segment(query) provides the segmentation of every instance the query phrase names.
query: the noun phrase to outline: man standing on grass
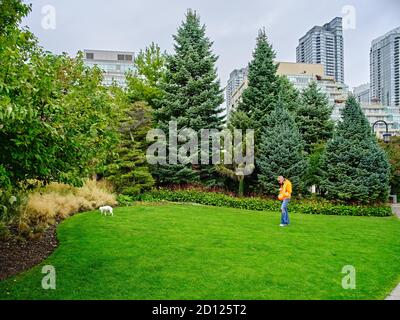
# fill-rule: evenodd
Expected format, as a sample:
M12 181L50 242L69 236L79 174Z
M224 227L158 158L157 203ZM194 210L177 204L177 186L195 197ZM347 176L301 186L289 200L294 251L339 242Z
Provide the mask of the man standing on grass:
M290 200L292 191L292 185L290 181L282 176L280 176L277 178L280 185L280 192L278 198L278 199L282 201L281 210L282 214L281 218L281 222L280 226L283 227L289 225L288 204Z

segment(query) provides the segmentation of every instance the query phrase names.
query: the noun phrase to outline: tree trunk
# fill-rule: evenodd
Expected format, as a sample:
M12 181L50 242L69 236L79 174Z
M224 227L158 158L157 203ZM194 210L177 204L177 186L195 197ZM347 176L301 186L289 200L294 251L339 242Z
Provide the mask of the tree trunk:
M243 197L244 191L244 178L239 178L239 186L238 195L239 197Z

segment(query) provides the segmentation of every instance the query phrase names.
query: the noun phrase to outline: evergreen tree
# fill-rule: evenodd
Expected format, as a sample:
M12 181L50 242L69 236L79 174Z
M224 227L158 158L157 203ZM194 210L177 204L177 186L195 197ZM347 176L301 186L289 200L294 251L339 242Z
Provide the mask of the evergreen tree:
M332 137L334 125L332 119L331 121L332 108L329 104L328 98L318 87L316 82L312 81L307 88L304 89L301 95L302 100L297 109L295 119L305 144L305 150L309 153L311 153L316 145L325 142Z
M307 169L308 165L303 153L303 142L293 117L288 110L279 105L270 114L266 120L266 125L261 136L261 141L259 155L256 161L259 171L258 177L259 183L263 191L269 194L275 195L279 188L276 181L277 177L281 175L292 181L294 193L301 193L303 188L303 176Z
M146 158L146 134L151 128L151 108L143 102L134 102L129 109L125 111L125 116L121 121L119 129L120 137L120 143L116 150L114 157L111 162L106 168L105 174L106 178L112 182L117 192L129 195L135 195L150 189L153 185L154 181L150 173Z
M387 157L382 149L378 146L377 141L371 131L371 127L360 106L352 95L347 101L344 109L342 113L342 121L339 122L333 137L327 144L326 149L321 160L321 168L323 172L321 182L321 187L327 198L344 202L371 203L386 201L388 196L390 169Z
M301 96L299 92L289 80L286 76L282 75L283 76L277 76L276 89L276 94L278 102L283 106L289 111L293 113L298 109L301 103Z
M191 128L197 132L201 129L220 129L223 123L221 114L222 110L223 96L215 66L217 58L212 51L212 43L206 35L205 25L201 25L199 16L193 10L187 10L186 19L178 29L177 33L174 37L174 54L167 57L165 81L162 85L163 93L163 99L159 101L159 109L156 110L155 115L158 127L167 133L169 120L177 121L178 129ZM215 168L210 165L201 165L195 166L177 164L179 165L156 166L154 172L160 183L183 183L200 181L208 185L215 185Z
M274 109L274 104L276 100L277 86L277 77L276 72L278 67L274 62L275 54L270 43L269 42L265 30L260 30L256 42L256 47L253 53L253 60L249 63L248 82L248 86L244 91L242 95L242 102L238 105L238 110L247 113L253 122L253 127L256 131L256 141L261 133L261 129L264 125L266 116Z

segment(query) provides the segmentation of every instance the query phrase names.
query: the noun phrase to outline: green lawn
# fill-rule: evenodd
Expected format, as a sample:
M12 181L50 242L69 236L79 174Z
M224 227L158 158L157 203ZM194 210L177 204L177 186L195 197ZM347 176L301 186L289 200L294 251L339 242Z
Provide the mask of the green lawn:
M0 299L7 299L339 299L382 299L400 282L400 220L393 218L322 216L291 214L292 225L286 228L279 228L279 214L193 205L168 205L144 205L115 209L113 217L105 217L96 212L79 214L64 221L58 228L59 248L42 265L49 264L55 266L57 274L57 290L45 290L41 288L41 267L36 267L16 277L0 282ZM357 288L353 290L344 290L341 285L343 275L341 271L344 265L353 265L356 269Z

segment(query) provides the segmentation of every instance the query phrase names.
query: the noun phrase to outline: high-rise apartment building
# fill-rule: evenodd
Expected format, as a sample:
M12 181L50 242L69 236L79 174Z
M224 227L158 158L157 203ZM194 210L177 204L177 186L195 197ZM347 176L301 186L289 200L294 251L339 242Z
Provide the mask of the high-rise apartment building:
M246 68L237 69L233 70L230 74L230 75L226 88L226 112L227 116L230 112L232 107L232 101L233 95L238 88L242 86L243 82L247 79L248 71L248 67L244 67Z
M370 83L366 83L353 88L353 93L358 102L363 103L368 103L371 101L370 96Z
M370 52L370 82L371 100L375 102L379 102L385 106L400 107L400 26L399 28L394 29L382 36L372 41Z
M106 85L110 85L114 82L123 87L126 85L126 79L125 75L127 71L134 70L134 53L130 52L95 50L84 50L84 62L86 65L91 67L95 65L102 69L104 73L104 78L103 83Z
M299 39L299 44L296 49L296 61L300 63L319 64L323 64L326 76L332 76L338 83L344 83L344 45L343 40L342 17L337 17L322 26L315 26L306 33L303 37Z

